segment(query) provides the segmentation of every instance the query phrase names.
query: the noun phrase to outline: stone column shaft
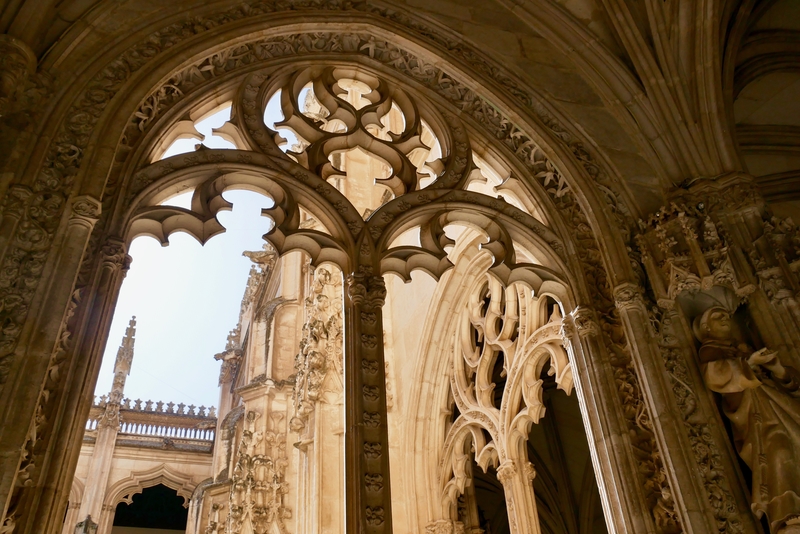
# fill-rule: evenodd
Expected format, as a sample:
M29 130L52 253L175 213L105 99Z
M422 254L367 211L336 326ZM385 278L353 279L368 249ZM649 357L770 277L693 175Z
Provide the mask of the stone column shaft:
M497 477L503 485L510 529L511 534L538 534L541 530L538 517L538 512L533 487L533 480L535 473L533 466L526 460L522 463L507 459L497 470Z
M386 294L383 277L370 275L350 274L346 281L344 304L345 342L345 399L346 405L345 462L346 533L392 533L392 525L389 464L388 426L386 405L382 310Z
M594 452L592 459L608 531L617 534L636 534L654 531L653 523L638 471L639 463L633 452L633 446L621 403L612 367L602 341L602 335L593 313L589 309L578 308L565 318L562 335L574 369L575 387L590 447Z
M119 428L118 407L117 412L116 425L102 422L98 426L98 431L93 453L87 476L86 489L81 504L79 516L82 520L89 516L97 522L100 518L108 482L113 456L115 443Z
M80 447L74 445L80 443L85 430L86 421L94 398L94 382L99 370L119 291L126 271L129 258L123 241L111 238L101 247L99 268L87 288L82 304L76 311L75 331L71 337L73 341L69 355L70 372L66 381L72 386L62 388L62 395L57 399L58 417L53 426L48 468L42 475L43 494L37 510L33 511L34 521L31 528L35 532L54 532L63 520L62 506L68 497L74 478L74 472L80 452ZM76 521L82 521L86 517L76 516Z
M642 382L642 391L652 421L653 429L676 505L675 509L685 533L700 533L716 531L715 520L704 491L696 473L696 462L683 426L683 419L676 405L658 347L650 326L650 320L639 287L634 284L623 284L615 289L615 299L631 350L631 355L637 374Z

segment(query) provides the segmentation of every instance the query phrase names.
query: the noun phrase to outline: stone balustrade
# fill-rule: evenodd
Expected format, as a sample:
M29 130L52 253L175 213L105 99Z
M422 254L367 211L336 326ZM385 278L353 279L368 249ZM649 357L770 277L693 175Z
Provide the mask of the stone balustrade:
M119 407L120 425L117 439L132 444L138 440L144 445L155 438L159 443L163 442L202 445L210 448L215 440L216 426L216 409L212 407L189 405L183 403L143 401L139 399L133 400L125 398ZM95 398L86 426L86 439L92 440L108 403L108 397L105 395Z

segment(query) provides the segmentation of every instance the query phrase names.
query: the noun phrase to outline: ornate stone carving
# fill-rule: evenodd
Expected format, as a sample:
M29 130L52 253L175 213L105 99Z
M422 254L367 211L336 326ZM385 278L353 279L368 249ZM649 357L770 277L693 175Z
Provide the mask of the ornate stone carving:
M577 333L581 337L600 335L600 328L595 315L593 311L584 307L578 307L570 313ZM565 325L566 323L566 316L565 318Z
M250 3L246 9L235 8L198 20L180 22L151 34L147 40L128 51L93 80L88 89L98 92L98 98L81 101L71 110L69 123L64 126L51 150L46 168L40 181L56 197L71 186L71 177L80 165L83 151L88 142L88 135L109 99L132 75L146 64L147 59L156 55L162 50L209 28L249 16L255 16L281 9L290 9L279 2ZM387 57L409 72L417 71L433 80L437 78L441 94L465 95L463 108L480 124L492 124L495 131L503 134L499 139L541 171L536 175L554 198L574 203L567 183L546 159L528 136L513 125L487 101L477 97L467 88L440 71L429 71L426 66L409 59L409 54L391 58L396 49L381 50L380 43L362 48L370 57ZM516 98L535 109L546 123L564 139L592 177L603 176L603 171L592 159L585 148L574 140L527 90L463 44L451 41L436 30L393 10L387 10L369 5L344 2L302 2L291 5L292 10L310 7L318 9L364 9L375 15L407 25L426 39L431 40L451 50L453 54L476 66ZM164 101L182 91L176 87L160 88L156 100L148 98L136 130L146 129L158 115ZM248 58L221 53L214 58L211 69L187 71L189 77L212 74L248 64ZM598 257L587 262L591 287L604 276ZM588 234L592 245L581 252L583 259L598 251L590 232L582 233L584 240ZM315 50L315 41L306 35L307 50ZM46 242L52 235L53 226L46 229ZM346 51L353 43L344 41L340 45ZM586 223L581 213L577 220ZM29 287L35 288L35 276ZM581 210L573 205L573 213ZM114 199L115 194L105 196ZM30 257L23 260L33 262ZM7 330L13 334L13 327ZM622 207L614 213L623 211Z
M385 302L386 294L386 287L382 276L376 276L371 274L371 268L362 272L350 274L346 277L346 281L348 294L352 301L362 309L367 311L382 308Z
M12 102L23 89L27 78L34 73L37 63L35 54L25 43L5 33L5 35L0 36L0 116L8 114L12 107Z
M716 285L732 288L740 297L751 293L755 288L746 278L737 273L742 273L742 258L731 252L731 247L725 227L712 217L701 201L702 209L695 206L672 203L649 218L647 222L640 221L641 233L636 239L658 303L663 307L670 308L679 294L686 291L693 292L707 290Z
M311 294L306 298L305 305L306 320L303 327L299 354L295 357L294 416L290 423L292 430L299 431L305 427L307 420L322 392L326 377L331 371L340 378L343 372L342 305L342 288L341 273L328 266L316 268L311 286Z
M477 275L469 288L458 320L463 324L455 328L450 386L459 414L446 434L440 469L444 509L454 505L468 482L468 455L464 453L468 443L477 464L485 470L492 464L498 465L497 476L505 487L509 519L526 526L538 523L534 511L523 507L514 510L512 502L534 502L533 484L523 484L522 480L532 481L535 472L526 457L519 457L520 443L527 440L529 423L537 424L544 413L540 372L548 360L558 387L570 393L573 385L572 369L562 343L562 319L559 305L553 301L544 302L521 284L504 285L490 274ZM493 378L495 362L503 362L504 383L497 384ZM519 477L521 468L525 477Z
M722 463L720 445L716 441L708 420L699 408L696 387L687 370L684 353L686 349L682 347L675 331L674 323L676 311L668 310L661 315L655 307L651 312L655 326L659 347L672 383L672 389L683 420L711 507L714 511L719 533L734 534L744 532L744 526L738 510L736 501L731 491L731 480L724 475L726 471Z
M443 520L439 520L428 523L425 528L425 534L465 534L464 524L460 521Z
M264 428L259 424L260 414L251 410L244 416L242 433L231 478L232 482L227 506L228 512L225 528L226 534L239 534L245 521L249 521L254 532L270 532L273 528L282 534L287 534L285 519L291 518L291 511L284 502L288 489L284 474L289 463L285 453L286 437L284 433L271 429Z
M635 456L639 462L639 471L643 485L643 490L652 514L653 520L659 532L666 533L676 533L682 530L675 508L675 504L661 456L656 442L651 419L645 403L639 380L630 355L629 341L626 336L618 311L615 309L601 316L601 327L604 333L604 340L610 359L622 406L623 414L627 422ZM641 295L638 289L626 288L619 300L639 306Z

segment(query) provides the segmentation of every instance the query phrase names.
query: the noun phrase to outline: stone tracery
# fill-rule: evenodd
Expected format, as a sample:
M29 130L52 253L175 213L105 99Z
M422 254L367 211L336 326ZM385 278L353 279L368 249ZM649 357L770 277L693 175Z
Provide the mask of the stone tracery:
M547 361L552 363L551 371L559 387L569 393L573 384L572 371L560 334L562 326L559 305L548 307L552 299L522 283L515 283L506 287L497 279L488 274L476 279L460 312L459 325L453 335L451 389L459 414L448 431L444 444L440 476L445 507L455 514L457 497L465 491L465 485L470 484L467 463L473 453L478 465L485 470L493 464L505 488L511 532L537 532L539 525L531 482L535 476L535 468L528 460L525 448L529 425L538 423L544 413L539 376ZM502 387L495 382L502 376Z

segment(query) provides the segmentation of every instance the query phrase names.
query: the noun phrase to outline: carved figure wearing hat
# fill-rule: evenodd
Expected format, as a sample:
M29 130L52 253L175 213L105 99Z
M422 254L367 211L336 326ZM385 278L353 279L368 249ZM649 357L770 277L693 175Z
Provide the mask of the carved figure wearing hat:
M744 343L736 343L732 315L723 307L712 307L695 319L693 326L694 334L702 344L698 353L702 374L708 388L722 395L724 412L731 422L737 451L752 471L752 489L751 508L758 517L767 514L772 532L784 534L800 534L800 395L798 389L798 373L790 367L782 365L776 352L763 349L756 351Z

